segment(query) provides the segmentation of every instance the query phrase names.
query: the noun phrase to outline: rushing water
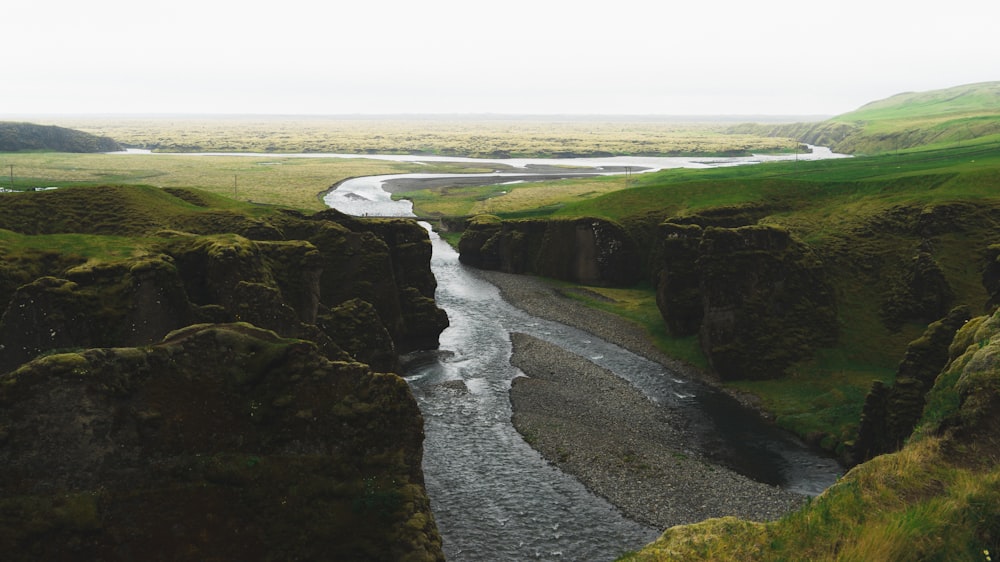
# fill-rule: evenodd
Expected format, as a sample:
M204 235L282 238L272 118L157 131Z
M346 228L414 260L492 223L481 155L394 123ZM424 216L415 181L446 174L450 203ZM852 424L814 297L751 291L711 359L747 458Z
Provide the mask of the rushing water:
M435 300L448 312L451 324L442 334L440 349L408 356L406 375L425 419L424 470L427 488L448 560L609 560L652 541L660 532L624 517L618 510L545 461L512 427L509 391L512 379L522 373L510 365L510 332L517 331L545 339L581 355L627 379L663 407L683 411L693 438L691 447L748 476L806 494L816 494L836 479L840 467L832 460L820 457L719 392L665 371L663 367L580 330L533 317L503 301L496 288L459 263L457 253L431 231L434 248L431 266L439 284ZM356 215L406 216L412 213L407 203L391 201L380 185L390 177L350 179L326 197L331 206Z

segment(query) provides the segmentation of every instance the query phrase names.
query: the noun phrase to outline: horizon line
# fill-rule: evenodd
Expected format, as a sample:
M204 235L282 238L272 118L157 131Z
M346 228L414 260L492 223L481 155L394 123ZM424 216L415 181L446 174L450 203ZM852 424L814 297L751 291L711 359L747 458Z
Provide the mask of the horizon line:
M224 119L247 118L312 118L369 119L407 118L412 119L469 119L473 118L504 119L568 119L587 120L608 119L621 120L626 119L695 121L702 120L717 121L724 120L728 121L762 119L769 121L787 120L798 121L822 121L835 116L831 114L724 113L671 114L665 113L571 113L493 112L406 112L302 113L228 112L118 112L96 111L71 111L67 112L0 112L0 119L15 117L76 118L217 118Z

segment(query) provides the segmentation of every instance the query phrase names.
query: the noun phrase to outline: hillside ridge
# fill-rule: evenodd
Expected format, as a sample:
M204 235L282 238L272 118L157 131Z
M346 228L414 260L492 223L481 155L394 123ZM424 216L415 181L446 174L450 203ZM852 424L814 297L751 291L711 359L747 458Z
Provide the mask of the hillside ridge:
M90 153L122 151L123 147L116 141L108 137L95 135L74 129L51 125L41 125L24 122L0 122L0 152L41 151L47 151L81 153Z
M1000 81L970 84L922 92L906 92L870 102L855 110L817 123L766 124L746 123L731 127L727 131L734 134L756 134L779 137L784 136L814 145L827 146L836 152L850 154L875 154L916 148L929 145L962 142L993 136L1000 138Z

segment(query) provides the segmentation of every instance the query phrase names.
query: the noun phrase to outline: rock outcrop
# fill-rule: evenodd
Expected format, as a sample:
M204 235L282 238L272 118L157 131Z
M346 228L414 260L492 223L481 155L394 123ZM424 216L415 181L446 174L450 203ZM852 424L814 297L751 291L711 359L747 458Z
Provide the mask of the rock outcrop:
M905 355L898 367L894 383L888 386L882 381L874 381L863 407L857 438L850 450L851 464L862 462L881 454L897 451L911 434L922 416L926 401L926 396L933 386L937 376L945 366L949 357L949 347L956 333L971 317L971 311L967 306L953 308L946 317L930 324L922 336L909 344Z
M1000 306L1000 244L996 244L988 247L986 253L986 264L983 271L982 278L982 283L989 295L989 299L986 305L987 312L991 312Z
M475 267L521 274L531 274L563 280L601 286L629 286L639 281L641 259L635 242L622 226L607 220L594 218L581 218L569 220L516 220L504 221L492 216L478 216L470 220L459 243L460 261Z
M724 379L778 377L794 362L808 358L817 347L832 344L838 335L833 291L825 280L822 263L809 248L780 227L749 225L770 211L765 207L748 205L715 209L696 215L671 218L659 226L658 241L649 251L658 304L669 334L676 337L698 334L704 352L714 370ZM553 220L504 220L484 214L470 219L459 243L460 261L476 267L520 274L531 274L592 285L632 286L643 277L647 260L626 230L613 222L597 219Z
M809 357L817 347L834 343L837 333L834 293L825 281L822 264L809 248L780 227L756 225L735 228L703 227L696 224L679 224L669 220L661 226L662 246L659 251L662 260L657 282L657 302L669 332L675 336L698 334L702 349L712 368L724 379L761 379L778 377L792 363Z
M1000 401L1000 314L970 319L955 333L947 352L944 367L937 372L916 430L900 451L877 456L851 469L837 482L803 508L777 522L760 523L728 517L670 528L655 542L622 560L667 560L982 560L994 555L1000 544L1000 418L996 414Z
M310 217L285 215L276 219L261 232L282 234L284 240L252 240L236 233L196 234L161 231L156 253L108 262L90 262L57 270L16 288L0 321L0 371L7 370L50 350L151 344L169 332L195 322L248 322L286 336L313 340L332 358L340 358L345 349L364 354L375 369L394 371L399 353L436 347L438 334L448 325L447 315L433 301L436 284L430 270L430 243L426 231L411 221L383 221L375 232L356 223L353 231L335 220L353 221L333 211ZM371 306L352 320L353 331L348 334L330 319L344 316L337 307L360 311L356 298ZM380 342L380 346L359 345L357 341Z
M890 329L898 331L904 322L927 324L946 314L954 299L952 290L938 264L930 253L922 250L916 253L905 267L900 278L896 279L883 301L880 312L884 323Z
M284 338L247 324L208 324L185 327L154 346L93 349L38 358L0 377L0 520L0 556L5 560L293 560L442 560L439 535L431 518L421 475L422 418L405 382L396 375L375 373L362 363L327 360L312 342Z

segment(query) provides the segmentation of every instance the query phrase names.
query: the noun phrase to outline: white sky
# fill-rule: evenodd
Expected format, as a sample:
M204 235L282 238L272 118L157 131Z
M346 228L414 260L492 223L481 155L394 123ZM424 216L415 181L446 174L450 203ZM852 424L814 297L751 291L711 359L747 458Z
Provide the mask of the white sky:
M280 1L180 0L149 2L113 0L35 0L8 2L0 12L0 115L95 113L244 113L269 114L471 113L720 115L834 115L900 92L927 90L1000 79L1000 2L993 0L918 1L842 0L820 3L803 0L714 1L620 0L600 2L533 0Z

